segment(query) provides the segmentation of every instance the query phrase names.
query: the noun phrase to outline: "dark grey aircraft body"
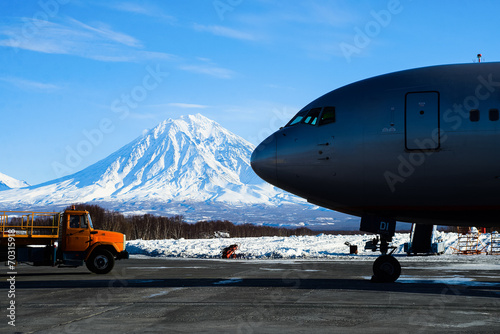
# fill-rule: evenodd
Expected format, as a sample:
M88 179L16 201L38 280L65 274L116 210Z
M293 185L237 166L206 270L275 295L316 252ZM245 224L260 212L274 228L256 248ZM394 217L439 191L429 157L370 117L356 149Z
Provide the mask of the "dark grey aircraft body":
M373 264L373 281L394 282L402 271L398 261L388 253L397 221L416 223L414 237L419 235L420 245L429 244L433 225L500 226L500 128L500 63L479 63L437 66L403 71L370 78L334 90L308 104L285 126L269 137L256 148L251 157L252 168L265 181L304 198L310 202L327 208L361 217L360 230L381 234L370 246L373 250L380 249L382 255Z
M261 178L278 187L305 198L310 202L334 210L362 217L368 215L413 223L445 225L486 226L500 225L500 63L476 63L436 66L409 70L373 77L334 90L308 104L284 127L273 134L257 147L252 156L252 167Z

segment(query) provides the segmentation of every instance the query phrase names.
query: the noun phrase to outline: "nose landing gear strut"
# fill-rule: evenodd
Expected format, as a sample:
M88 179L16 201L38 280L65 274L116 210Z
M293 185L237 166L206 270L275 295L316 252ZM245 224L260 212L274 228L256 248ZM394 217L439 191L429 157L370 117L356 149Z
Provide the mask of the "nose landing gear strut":
M399 261L394 257L392 255L396 248L396 247L390 245L395 232L395 220L382 218L375 216L366 215L362 217L360 229L362 231L380 234L380 240L378 237L366 243L365 249L379 250L383 254L377 258L373 265L373 271L372 282L382 282L380 283L394 282L398 279L401 273L401 267Z

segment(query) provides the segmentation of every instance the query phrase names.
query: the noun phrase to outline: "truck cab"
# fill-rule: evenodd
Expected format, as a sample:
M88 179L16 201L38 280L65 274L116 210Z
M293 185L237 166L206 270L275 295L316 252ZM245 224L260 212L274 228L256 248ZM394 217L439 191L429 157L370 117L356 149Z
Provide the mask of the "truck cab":
M88 211L83 211L73 209L64 211L61 215L60 226L63 232L59 234L59 241L58 256L64 265L83 265L83 260L89 270L96 273L103 274L112 270L115 259L128 259L128 254L125 249L126 236L121 233L109 231L97 230L93 228L91 217Z

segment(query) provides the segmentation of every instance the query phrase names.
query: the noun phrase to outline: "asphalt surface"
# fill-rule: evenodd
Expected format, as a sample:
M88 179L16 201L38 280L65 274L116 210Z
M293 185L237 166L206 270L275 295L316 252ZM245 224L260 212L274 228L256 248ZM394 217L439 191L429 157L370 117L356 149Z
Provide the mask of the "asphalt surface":
M54 268L17 265L15 279L15 297L8 296L11 285L9 267L3 267L0 299L2 311L0 333L301 333L500 333L500 264L475 266L468 257L464 263L449 264L414 258L402 261L403 275L396 283L370 283L372 261L317 261L168 259L143 257L117 261L115 269L108 275L91 274L86 268ZM15 327L9 325L9 302L15 301Z

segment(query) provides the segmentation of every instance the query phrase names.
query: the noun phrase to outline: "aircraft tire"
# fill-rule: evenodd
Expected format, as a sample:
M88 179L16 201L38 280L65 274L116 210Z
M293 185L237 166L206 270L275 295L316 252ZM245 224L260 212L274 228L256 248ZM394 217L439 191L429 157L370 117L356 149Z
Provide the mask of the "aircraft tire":
M107 274L113 269L115 261L112 253L105 249L95 249L92 253L86 262L87 268L92 272L98 274Z
M373 274L372 281L377 282L381 282L386 283L395 282L399 277L401 273L401 267L399 261L390 255L382 255L376 259L373 265Z

